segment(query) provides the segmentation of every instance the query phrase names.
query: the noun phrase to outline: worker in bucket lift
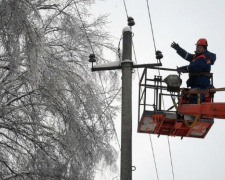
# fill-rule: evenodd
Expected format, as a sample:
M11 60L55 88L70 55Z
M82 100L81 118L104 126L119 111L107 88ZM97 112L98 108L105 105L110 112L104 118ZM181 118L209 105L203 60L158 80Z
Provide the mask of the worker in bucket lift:
M216 59L216 54L209 52L207 49L208 44L206 39L202 38L197 41L195 54L191 54L187 52L178 45L177 43L173 42L171 45L181 57L190 62L190 64L186 66L182 66L177 68L178 73L184 72L188 72L189 74L189 78L187 81L187 87L189 87L192 89L206 89L211 87L210 80L210 75L211 65L213 65ZM197 102L197 96L198 95L194 94L189 97L190 104L196 104ZM201 94L200 98L200 102L204 102L205 96L205 94Z

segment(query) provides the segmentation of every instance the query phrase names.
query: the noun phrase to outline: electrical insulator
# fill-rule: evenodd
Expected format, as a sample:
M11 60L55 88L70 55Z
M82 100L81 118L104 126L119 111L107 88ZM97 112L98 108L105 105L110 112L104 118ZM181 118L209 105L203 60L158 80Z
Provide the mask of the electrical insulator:
M163 58L163 55L161 51L156 51L155 55L156 53L156 59L160 59L159 60Z
M89 59L90 57L89 62L93 62L91 63L96 62L95 55L94 54L90 54Z
M128 17L128 25L131 26L135 25L134 19L132 17Z

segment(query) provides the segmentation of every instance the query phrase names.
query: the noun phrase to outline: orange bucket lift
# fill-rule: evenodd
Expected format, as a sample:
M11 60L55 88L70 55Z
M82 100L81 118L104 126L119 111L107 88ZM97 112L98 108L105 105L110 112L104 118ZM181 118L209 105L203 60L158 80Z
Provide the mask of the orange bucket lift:
M225 88L200 90L196 89L195 90L187 88L180 88L182 80L180 79L178 75L169 75L163 81L162 76L155 76L152 78L148 78L148 70L151 68L145 68L141 77L139 84L139 97L138 120L138 132L141 133L157 134L158 136L162 135L186 137L203 138L205 137L212 126L214 122L214 118L225 119L225 103L213 103L213 97L216 91L225 91ZM165 96L170 96L172 101L172 106L166 110L162 110L163 100ZM189 96L192 94L197 94L198 98L198 104L189 104ZM205 94L205 101L202 103L200 103L200 96L201 92ZM170 70L165 68L164 70ZM179 102L175 102L176 99ZM169 104L167 100L166 104Z

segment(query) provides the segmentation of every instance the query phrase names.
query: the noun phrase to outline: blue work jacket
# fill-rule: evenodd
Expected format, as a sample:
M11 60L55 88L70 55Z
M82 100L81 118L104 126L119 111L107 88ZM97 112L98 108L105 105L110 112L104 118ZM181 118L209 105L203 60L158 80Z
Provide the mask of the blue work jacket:
M216 59L216 54L206 51L203 53L199 54L195 52L195 54L190 54L180 47L177 51L177 52L181 57L190 62L190 64L186 66L183 66L180 68L185 69L189 72L189 78L187 81L187 86L192 88L196 88L205 89L211 86L210 83L210 77L206 75L208 72L208 75L211 69L211 65L213 65Z

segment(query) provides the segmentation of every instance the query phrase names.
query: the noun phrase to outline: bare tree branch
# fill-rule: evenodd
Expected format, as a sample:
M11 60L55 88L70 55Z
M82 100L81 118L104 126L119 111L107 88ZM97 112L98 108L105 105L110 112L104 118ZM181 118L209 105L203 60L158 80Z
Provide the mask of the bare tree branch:
M94 19L90 16L87 8L94 0L36 0L32 1L26 0L5 0L0 2L0 178L5 179L16 179L20 180L37 179L61 180L66 179L93 180L96 166L105 161L105 165L112 166L116 159L117 155L110 142L115 134L113 119L118 108L111 104L118 92L117 74L104 72L99 74L91 73L88 59L89 53L93 50L99 62L107 61L102 55L103 48L115 50L110 43L108 34L102 28L106 22L106 16L100 16ZM78 16L77 8L81 14ZM85 26L86 33L83 31Z

